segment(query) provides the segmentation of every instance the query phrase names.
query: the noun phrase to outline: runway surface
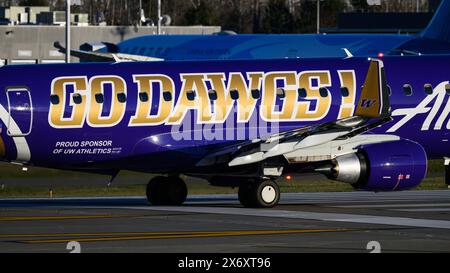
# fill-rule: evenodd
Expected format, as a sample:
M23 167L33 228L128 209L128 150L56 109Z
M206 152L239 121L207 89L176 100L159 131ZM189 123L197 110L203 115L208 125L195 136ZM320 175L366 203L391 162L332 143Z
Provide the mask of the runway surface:
M32 199L10 199L0 200L0 252L70 252L66 249L68 241L80 242L82 252L218 252L235 253L258 252L369 252L366 245L374 240L380 244L382 252L450 252L450 191L438 191L413 191L389 193L350 192L336 193L289 193L283 195L279 206L273 209L247 209L240 206L236 195L208 195L190 196L183 207L156 207L148 205L146 199L142 197Z

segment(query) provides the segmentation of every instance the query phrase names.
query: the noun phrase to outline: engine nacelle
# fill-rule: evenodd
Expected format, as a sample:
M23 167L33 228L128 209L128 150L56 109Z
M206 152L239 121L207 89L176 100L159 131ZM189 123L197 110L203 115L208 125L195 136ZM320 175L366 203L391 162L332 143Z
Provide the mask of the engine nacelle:
M360 147L357 153L341 156L335 159L333 163L333 170L327 175L331 178L335 180L352 184L355 188L370 191L393 191L409 189L418 186L425 176L427 171L427 156L422 146L415 142L403 139L402 140L375 144L364 145Z

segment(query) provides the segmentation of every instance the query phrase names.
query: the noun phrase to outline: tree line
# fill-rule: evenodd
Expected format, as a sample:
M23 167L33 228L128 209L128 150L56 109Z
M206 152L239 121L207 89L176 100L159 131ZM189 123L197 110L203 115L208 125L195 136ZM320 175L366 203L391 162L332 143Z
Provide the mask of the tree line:
M316 0L162 0L162 13L170 16L174 25L219 25L225 30L230 30L240 33L308 33L316 31ZM71 0L75 4L72 8L74 12L88 13L92 24L99 18L103 18L109 25L137 25L140 19L139 0ZM337 25L338 13L345 11L415 11L416 0L385 0L381 1L381 6L369 6L366 0L326 0L321 2L321 27L333 27ZM0 0L0 5L13 5L48 6L56 10L64 10L66 0ZM157 12L157 0L142 0L143 8L146 16L156 22ZM425 11L428 7L428 1L420 0L420 10Z

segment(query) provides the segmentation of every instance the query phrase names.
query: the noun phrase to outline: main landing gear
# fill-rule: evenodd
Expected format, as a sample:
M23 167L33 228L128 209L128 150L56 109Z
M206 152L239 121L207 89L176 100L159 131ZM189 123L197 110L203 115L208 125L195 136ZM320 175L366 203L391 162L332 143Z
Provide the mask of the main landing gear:
M161 206L178 206L183 204L186 199L188 191L185 183L181 178L173 176L166 177L162 176L157 176L150 180L147 186L146 193L147 199L152 205ZM280 197L280 188L274 180L269 180L259 179L253 182L247 181L242 183L239 187L238 197L240 202L244 207L255 208L270 208L275 206L278 204Z
M149 202L153 205L157 205L178 206L183 204L186 199L188 191L185 182L181 178L173 176L165 177L161 176L157 176L150 180L147 186L146 193L147 198Z
M240 203L245 207L258 208L270 208L275 206L279 202L280 196L280 191L279 187L275 181L271 180L259 180L253 183L249 182L240 185L238 195Z

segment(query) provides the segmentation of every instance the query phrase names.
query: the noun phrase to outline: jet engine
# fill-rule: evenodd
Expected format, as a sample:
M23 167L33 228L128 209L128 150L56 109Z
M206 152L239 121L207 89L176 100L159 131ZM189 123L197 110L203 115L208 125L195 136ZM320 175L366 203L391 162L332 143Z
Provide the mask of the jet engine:
M396 141L365 145L359 147L358 152L338 157L332 162L332 168L327 168L327 172L321 171L331 179L352 184L354 188L371 191L393 191L410 189L418 186L425 176L427 171L427 156L422 146L415 142L408 140L402 139Z

